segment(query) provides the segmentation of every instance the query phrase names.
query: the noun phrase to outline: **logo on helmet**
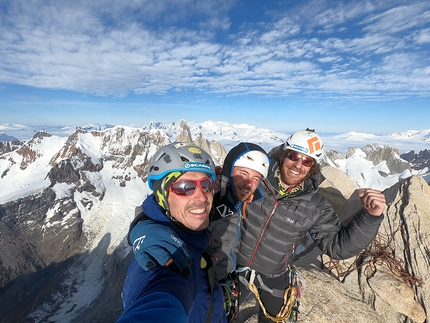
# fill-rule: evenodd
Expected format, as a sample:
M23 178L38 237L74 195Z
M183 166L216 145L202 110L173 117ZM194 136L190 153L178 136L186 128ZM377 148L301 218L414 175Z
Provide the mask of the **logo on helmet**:
M293 149L301 152L305 154L308 154L309 149L305 147L295 144L294 144L290 147Z
M316 136L307 140L309 147L309 153L311 154L320 149L321 149L321 144L317 137Z
M208 170L211 170L211 166L207 164L201 163L189 162L184 164L184 168L192 168L196 169L200 168Z
M189 150L189 151L194 154L201 154L202 151L196 147L191 147L187 149Z

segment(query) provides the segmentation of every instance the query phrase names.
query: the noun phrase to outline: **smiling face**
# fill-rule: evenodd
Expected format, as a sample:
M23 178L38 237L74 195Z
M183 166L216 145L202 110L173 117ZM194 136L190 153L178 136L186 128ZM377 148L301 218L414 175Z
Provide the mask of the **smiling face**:
M233 186L236 194L237 200L243 202L248 201L250 197L258 187L263 176L258 172L247 167L235 166L233 170L232 177Z
M280 176L281 182L284 188L292 187L296 185L308 177L311 167L303 166L303 159L299 158L295 161L285 158L280 169ZM305 155L302 156L305 157Z
M202 188L198 185L192 194L188 195L178 195L173 192L169 192L168 197L168 203L170 207L170 213L176 220L189 229L195 231L200 231L206 228L209 224L209 214L213 200L213 192L211 191L205 193ZM189 180L201 180L209 177L206 173L198 172L186 172L179 178L177 182Z

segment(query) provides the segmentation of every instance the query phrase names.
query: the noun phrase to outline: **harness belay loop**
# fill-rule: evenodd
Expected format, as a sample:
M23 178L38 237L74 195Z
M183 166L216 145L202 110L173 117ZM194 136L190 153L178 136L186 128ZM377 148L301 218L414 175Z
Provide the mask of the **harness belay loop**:
M256 285L253 281L254 274L251 275L251 278L248 284L248 289L253 292L257 299L264 315L271 320L275 322L297 322L298 311L299 303L299 299L301 295L300 288L300 283L298 277L298 272L294 267L290 266L289 269L289 286L284 290L283 295L283 304L280 309L276 316L272 316L271 314L267 313L266 309L260 297L258 289ZM273 290L268 289L267 286L260 286L260 287L274 294Z

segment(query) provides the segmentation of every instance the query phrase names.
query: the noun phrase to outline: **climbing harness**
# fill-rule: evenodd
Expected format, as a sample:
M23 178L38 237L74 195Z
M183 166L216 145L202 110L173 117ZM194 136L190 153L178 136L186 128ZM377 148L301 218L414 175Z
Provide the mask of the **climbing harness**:
M239 280L247 286L249 290L253 292L257 299L264 315L271 320L275 322L297 322L299 310L299 300L301 296L299 276L297 269L292 266L288 266L288 287L284 290L272 289L265 285L260 275L253 270L249 269L250 271L249 280L242 276L239 276ZM275 317L268 313L260 297L259 288L268 292L275 296L283 299L283 304L278 312ZM259 287L253 282L257 278Z

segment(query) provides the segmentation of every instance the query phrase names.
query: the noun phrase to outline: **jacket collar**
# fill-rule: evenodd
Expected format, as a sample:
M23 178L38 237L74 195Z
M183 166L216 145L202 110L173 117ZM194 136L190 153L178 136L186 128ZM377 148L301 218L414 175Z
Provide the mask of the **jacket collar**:
M318 191L319 186L320 182L320 174L315 174L310 177L304 180L303 184L301 189L288 196L302 196L306 195L313 194ZM274 189L279 193L280 179L278 175L279 170L279 166L278 162L274 161L270 165L267 180Z

